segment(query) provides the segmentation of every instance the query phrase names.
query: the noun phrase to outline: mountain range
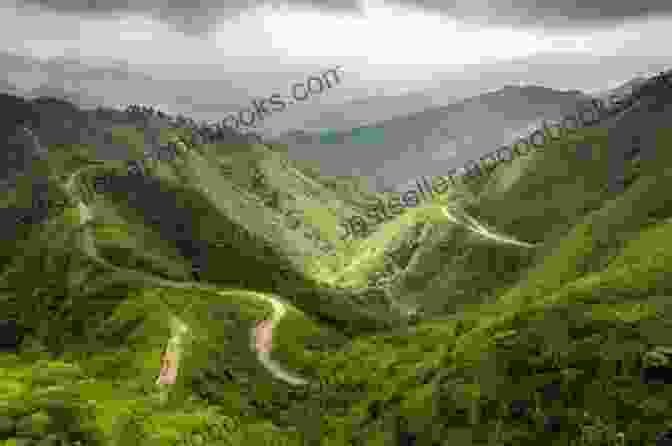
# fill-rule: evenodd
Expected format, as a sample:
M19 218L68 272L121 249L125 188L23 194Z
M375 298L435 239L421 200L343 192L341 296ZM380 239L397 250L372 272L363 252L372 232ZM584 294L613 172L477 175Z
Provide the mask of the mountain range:
M487 176L461 181L384 223L365 239L346 239L339 228L344 220L364 212L381 194L367 189L361 177L330 173L333 166L289 157L295 147L275 141L251 141L232 134L206 142L193 129L108 108L88 111L61 99L0 95L0 107L8 113L0 128L7 144L5 184L0 195L0 440L8 445L371 445L411 444L465 446L481 444L649 444L668 435L670 397L665 385L672 383L670 319L672 211L672 137L667 118L672 110L672 90L662 82L636 83L632 104L599 124L584 128L500 166ZM376 123L385 129L383 151L400 151L402 141L418 144L417 158L435 153L438 141L463 141L470 127L475 141L500 138L534 120L569 111L586 96L577 91L560 92L540 87L507 87L477 97ZM188 147L174 158L146 161L142 171L128 169L125 160L178 141ZM157 379L162 370L170 370L170 379ZM264 339L257 339L257 326L264 326ZM52 204L65 203L56 213Z
M384 137L384 144L370 145L351 142L351 129L335 133L334 139L339 139L344 142L326 145L320 144L320 133L302 131L300 135L293 133L282 135L276 141L289 147L289 155L294 159L308 159L318 161L323 167L323 173L331 175L353 175L368 177L378 190L397 186L421 176L434 176L443 174L512 141L517 134L544 119L556 120L576 110L577 104L589 100L589 96L577 91L557 91L549 88L533 86L506 86L501 89L439 107L428 107L420 111L377 121L359 127L376 129Z

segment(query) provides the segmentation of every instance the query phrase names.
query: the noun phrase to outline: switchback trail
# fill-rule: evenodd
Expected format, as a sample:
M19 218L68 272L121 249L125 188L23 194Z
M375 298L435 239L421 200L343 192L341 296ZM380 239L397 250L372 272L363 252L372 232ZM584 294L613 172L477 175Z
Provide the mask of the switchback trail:
M142 272L116 266L110 263L99 255L91 229L88 224L93 218L93 214L74 187L77 175L93 166L85 166L72 173L64 185L67 193L76 198L83 238L83 248L87 255L94 261L118 272L123 273L154 286L170 288L193 289L199 289L211 291L223 296L234 294L240 295L245 294L270 303L273 307L274 312L271 327L271 337L280 320L287 314L286 304L277 296L244 290L223 290L218 286L213 284L194 282L180 282L166 279ZM306 380L293 374L276 361L270 357L270 352L258 351L255 347L255 327L250 329L250 345L263 367L276 378L294 386L309 384ZM448 208L444 207L442 211L447 218L454 223L463 225L472 231L499 242L531 248L536 245L523 242L493 233L471 217L463 213L458 217L452 214ZM171 324L171 337L168 344L174 346L178 363L181 357L183 341L182 336L190 330L187 324L173 313ZM170 308L169 302L164 302Z
M181 282L165 279L139 271L119 267L110 263L99 255L89 223L93 218L93 214L87 205L81 198L81 194L75 187L77 176L82 172L94 166L85 166L78 169L70 175L64 186L66 193L75 198L79 212L79 221L82 232L82 247L88 256L97 263L155 286L170 288L193 289L201 289L215 292L221 296L245 294L254 298L267 301L272 305L274 313L271 322L270 330L272 339L273 331L281 320L287 313L286 304L279 297L252 291L242 290L228 290L224 291L216 285L196 282ZM269 351L257 351L255 343L256 339L255 326L250 329L250 345L263 367L276 378L294 386L308 384L307 380L293 374L271 358ZM499 242L531 248L536 245L523 242L493 233L471 217L463 213L457 218L448 208L444 207L442 211L447 218L454 223L463 225L472 231ZM183 321L173 312L171 323L171 336L168 342L175 352L179 364L182 348L184 342L183 335L191 331L187 324ZM168 307L172 309L168 302L164 302Z
M244 290L233 290L221 291L221 287L212 284L193 282L179 282L161 278L141 272L124 268L111 264L100 256L96 248L94 238L87 224L94 216L81 198L77 200L80 213L80 224L85 226L83 234L84 242L83 246L88 256L98 263L116 271L132 275L155 286L188 289L198 289L214 291L223 296L233 294L245 294L271 303L274 310L271 329L271 333L287 312L286 304L275 296ZM269 352L256 352L259 361L273 376L291 385L302 385L309 384L306 380L296 376L287 370L279 363L271 359ZM191 330L187 324L174 314L171 322L172 332L169 344L173 346L179 364L183 342L182 336ZM74 195L79 195L72 190L76 175L85 169L82 168L73 173L66 184L66 190ZM256 351L254 326L251 331L251 346ZM163 301L170 307L168 303Z

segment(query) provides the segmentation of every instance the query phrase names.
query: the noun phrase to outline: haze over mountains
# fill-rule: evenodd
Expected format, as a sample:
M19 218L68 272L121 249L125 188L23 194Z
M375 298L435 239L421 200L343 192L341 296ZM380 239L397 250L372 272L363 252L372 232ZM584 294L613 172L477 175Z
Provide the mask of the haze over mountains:
M277 140L289 146L289 155L295 159L309 159L319 161L324 173L330 175L360 175L369 177L379 190L396 186L418 177L446 174L450 168L461 167L465 162L475 159L509 142L513 136L544 119L553 120L575 111L579 102L589 100L588 96L578 91L557 91L549 88L533 86L506 86L498 90L440 107L428 107L420 111L373 122L368 125L379 129L384 137L384 144L349 144L348 131L341 132L344 143L320 144L319 133L306 132L299 136L285 135Z
M317 161L323 174L334 176L362 176L369 185L379 191L391 188L404 188L406 183L420 176L440 175L511 141L538 126L542 119L554 120L574 111L577 103L589 99L588 95L576 90L562 91L544 87L511 85L465 99L447 95L445 88L435 87L396 96L370 96L341 103L326 102L319 96L266 118L260 130L268 134L267 138L289 146L289 156L296 160ZM157 81L150 76L133 72L123 65L112 67L94 67L73 59L62 58L44 62L28 57L5 53L0 56L10 69L9 76L21 80L23 88L6 81L4 91L24 94L28 97L48 96L66 99L81 107L92 108L105 101L92 92L105 91L104 96L111 97L110 92L117 92L115 98L123 102L136 95L155 99L153 103L173 103L203 112L228 109L226 105L219 103L208 106L205 101L213 101L207 96L171 94L180 81ZM348 135L353 129L367 125L382 129L385 145L347 144ZM319 136L325 129L336 129L346 144L320 144ZM639 77L616 89L593 95L605 99L608 94L622 94L643 80ZM97 138L103 158L119 158L118 149L112 149L108 142ZM293 132L285 129L300 122L303 126ZM21 76L30 68L33 78ZM333 94L344 85L336 85L329 94ZM72 89L57 87L65 84Z
M337 104L327 104L316 106L297 107L295 113L291 116L280 115L274 116L272 125L276 128L282 128L300 119L302 124L300 131L313 131L326 129L341 130L346 131L367 124L419 112L431 107L442 106L455 102L458 98L446 95L444 90L434 89L391 96L387 95L369 96ZM281 133L292 133L290 129Z
M622 83L632 77L632 67L638 67L637 75L649 75L665 68L665 59L640 55L609 55L601 57L598 63L586 55L539 55L464 67L461 71L445 73L438 72L423 82L412 82L364 79L355 69L345 64L340 83L320 94L311 95L308 100L268 117L257 126L260 133L272 138L292 129L305 130L323 128L344 129L421 111L427 108L445 106L456 101L498 90L504 85L563 85L567 87L550 87L560 91L582 86L584 92L605 90L605 81ZM4 68L0 91L16 91L31 98L44 94L67 99L85 108L100 106L121 107L134 103L156 106L167 112L188 114L197 120L217 121L250 105L252 99L278 93L286 96L292 83L305 81L306 77L328 67L330 63L304 67L263 77L259 74L231 71L221 66L195 66L190 71L180 66L155 66L131 65L122 60L101 60L60 56L46 58L0 50L0 62ZM180 73L188 74L194 80L180 78Z

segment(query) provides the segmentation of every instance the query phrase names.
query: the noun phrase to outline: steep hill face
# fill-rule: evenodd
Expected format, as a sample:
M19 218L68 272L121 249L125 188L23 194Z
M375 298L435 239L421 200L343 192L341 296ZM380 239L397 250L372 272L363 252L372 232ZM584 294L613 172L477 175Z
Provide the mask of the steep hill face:
M300 305L311 307L316 313L351 325L355 313L365 308L369 303L352 301L339 291L324 288L323 278L342 266L347 255L338 231L340 221L353 209L342 199L348 193L322 185L316 175L309 176L292 166L281 154L262 145L231 143L184 145L173 156L164 151L177 137L192 142L198 139L191 129L161 127L153 142L148 143L142 129L125 124L111 127L113 142L138 157L158 146L162 149L159 158L147 159L145 175L131 175L123 162L96 161L96 150L86 145L51 144L47 159L40 161L49 171L41 177L66 198L59 211L52 209L43 216L36 215L39 200L54 203L39 186L39 178L25 169L19 175L24 184L21 188L14 187L7 192L5 209L11 219L2 222L11 228L8 234L40 229L44 219L54 212L85 215L89 240L96 248L96 256L117 267L139 268L169 279L186 280L194 269L199 280L260 291L287 293ZM362 313L362 320L385 320L385 306L376 305ZM49 113L40 106L54 107L53 101L36 101L31 110L42 117ZM6 241L18 256L12 260L20 263L21 244L11 235ZM21 215L21 208L27 216L17 225L15 214ZM316 296L334 294L320 303ZM6 262L13 256L5 251ZM25 145L23 154L33 149ZM328 301L336 305L329 310Z
M244 144L187 145L177 142L177 155L147 161L145 175L132 174L123 162L96 160L95 147L48 144L47 159L33 161L2 194L3 224L12 230L3 240L1 288L2 319L17 319L24 340L14 355L3 353L3 367L15 373L3 381L2 421L10 430L2 434L30 435L99 444L119 441L133 443L153 434L161 444L188 436L191 430L175 432L171 427L176 415L210 441L257 440L298 420L289 408L308 407L307 397L290 388L306 381L287 379L302 371L309 377L312 369L298 365L293 343L278 337L273 357L262 362L250 347L250 325L278 310L277 321L291 319L290 331L321 349L343 344L349 335L399 324L399 316L380 295L373 301L367 289L351 290L328 288L320 278L342 263L336 223L351 209L340 197L346 192L332 190L293 167L279 154L263 146ZM191 409L174 411L150 388L156 377L158 357L175 324L185 328L179 379L169 394L176 401L189 397ZM136 155L148 150L142 130L125 124L110 128L116 143ZM174 128L162 130L156 143L165 148L179 137L191 142L197 139L189 129ZM164 413L152 433L143 427L139 433L132 426L149 412ZM226 417L210 411L207 401L227 401ZM262 401L270 394L283 397L270 407ZM272 424L259 422L277 410ZM97 402L95 408L78 403L82 399ZM241 429L231 419L249 419ZM284 295L282 307L275 306L280 298L270 292ZM295 438L291 431L283 429L282 437ZM124 380L124 390L116 389L118 380ZM295 366L295 370L284 370L285 362ZM315 325L316 319L334 328ZM35 368L24 365L39 360Z
M528 156L520 157L513 161L509 168L495 171L488 181L477 186L482 192L477 216L505 232L536 242L555 237L567 231L585 211L596 209L606 199L620 193L635 180L640 160L652 158L658 149L658 129L665 128L664 113L670 100L670 90L661 84L638 94L615 109L613 115L593 126L576 138L572 135L560 142L558 149L532 153ZM550 216L554 216L552 230L535 222L548 221ZM556 180L556 187L550 189L545 186L552 177ZM616 111L626 106L624 110Z
M470 180L431 204L407 213L403 230L393 227L394 223L385 224L370 239L378 239L378 249L369 242L373 255L362 254L366 259L356 271L346 271L345 275L357 283L383 276L393 297L409 304L418 306L431 313L452 312L461 307L492 300L523 278L527 270L539 259L549 255L555 245L579 220L620 194L634 182L640 174L642 164L657 156L657 129L665 127L659 115L671 101L669 89L659 87L641 92L628 109L617 113L594 126L546 145L543 149L517 158L499 167L484 180ZM421 231L408 231L416 225L424 226ZM386 240L384 248L380 247L381 240Z
M346 389L357 383L369 397L357 402L347 418L361 444L390 444L406 434L431 444L525 444L581 442L592 445L618 443L649 444L666 430L668 396L663 389L669 375L669 284L671 265L668 246L672 205L663 192L669 185L671 133L647 104L670 104L669 90L660 86L640 96L632 110L624 112L613 127L583 129L568 137L500 168L478 188L477 200L459 210L450 205L444 215L454 231L435 231L438 239L432 244L432 230L407 232L406 241L423 240L399 277L432 279L429 287L423 279L413 285L425 288L418 295L437 310L436 300L447 303L449 314L460 300L458 289L470 291L472 306L418 325L411 334L382 335L356 343L350 349L324 359L323 375L333 387ZM622 152L617 146L611 154L614 131L632 133L650 112L651 145L649 158L623 161L628 181L620 191L609 187L612 170L603 161ZM442 244L450 249L440 261L437 246ZM431 226L440 228L437 212ZM358 362L365 361L368 366L363 372ZM485 287L485 298L477 296ZM414 284L401 282L408 289Z

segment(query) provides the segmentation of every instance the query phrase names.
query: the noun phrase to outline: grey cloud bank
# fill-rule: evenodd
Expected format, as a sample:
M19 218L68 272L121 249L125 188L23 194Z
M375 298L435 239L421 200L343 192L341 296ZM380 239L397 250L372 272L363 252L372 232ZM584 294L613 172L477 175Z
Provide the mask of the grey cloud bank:
M615 2L608 0L585 0L580 2L549 0L512 0L508 2L482 0L466 2L435 0L396 0L395 3L406 6L415 6L420 9L438 12L449 16L477 22L493 24L509 24L527 26L543 26L574 27L616 24L626 21L656 16L667 17L672 16L672 2L649 0L634 2Z
M177 2L169 0L108 0L96 2L87 0L19 0L19 4L38 7L48 10L68 14L77 14L94 18L101 17L107 17L113 14L145 15L168 24L185 34L197 36L205 34L213 30L216 25L224 20L239 17L244 13L265 6L277 6L277 2L265 0L200 0L196 2ZM350 13L360 11L358 0L288 0L283 3L295 9L304 10L319 10L329 13Z
M438 0L393 0L385 3L390 6L395 5L423 10L473 22L530 26L551 26L566 27L593 26L603 24L617 24L624 21L658 16L663 17L672 16L672 2L664 0L642 0L635 2L623 2L607 0L586 0L579 2L548 0L512 0L505 2L498 0L485 0L465 2ZM266 0L229 0L225 2L214 0L203 0L196 2L174 2L167 0L107 0L103 2L93 2L85 0L20 0L19 4L34 6L61 13L78 14L96 17L113 14L146 15L170 24L185 34L196 35L206 34L222 20L239 17L242 13L266 6L277 6L277 2ZM282 3L295 10L315 10L328 14L343 14L358 15L363 12L362 3L356 0L287 0Z

